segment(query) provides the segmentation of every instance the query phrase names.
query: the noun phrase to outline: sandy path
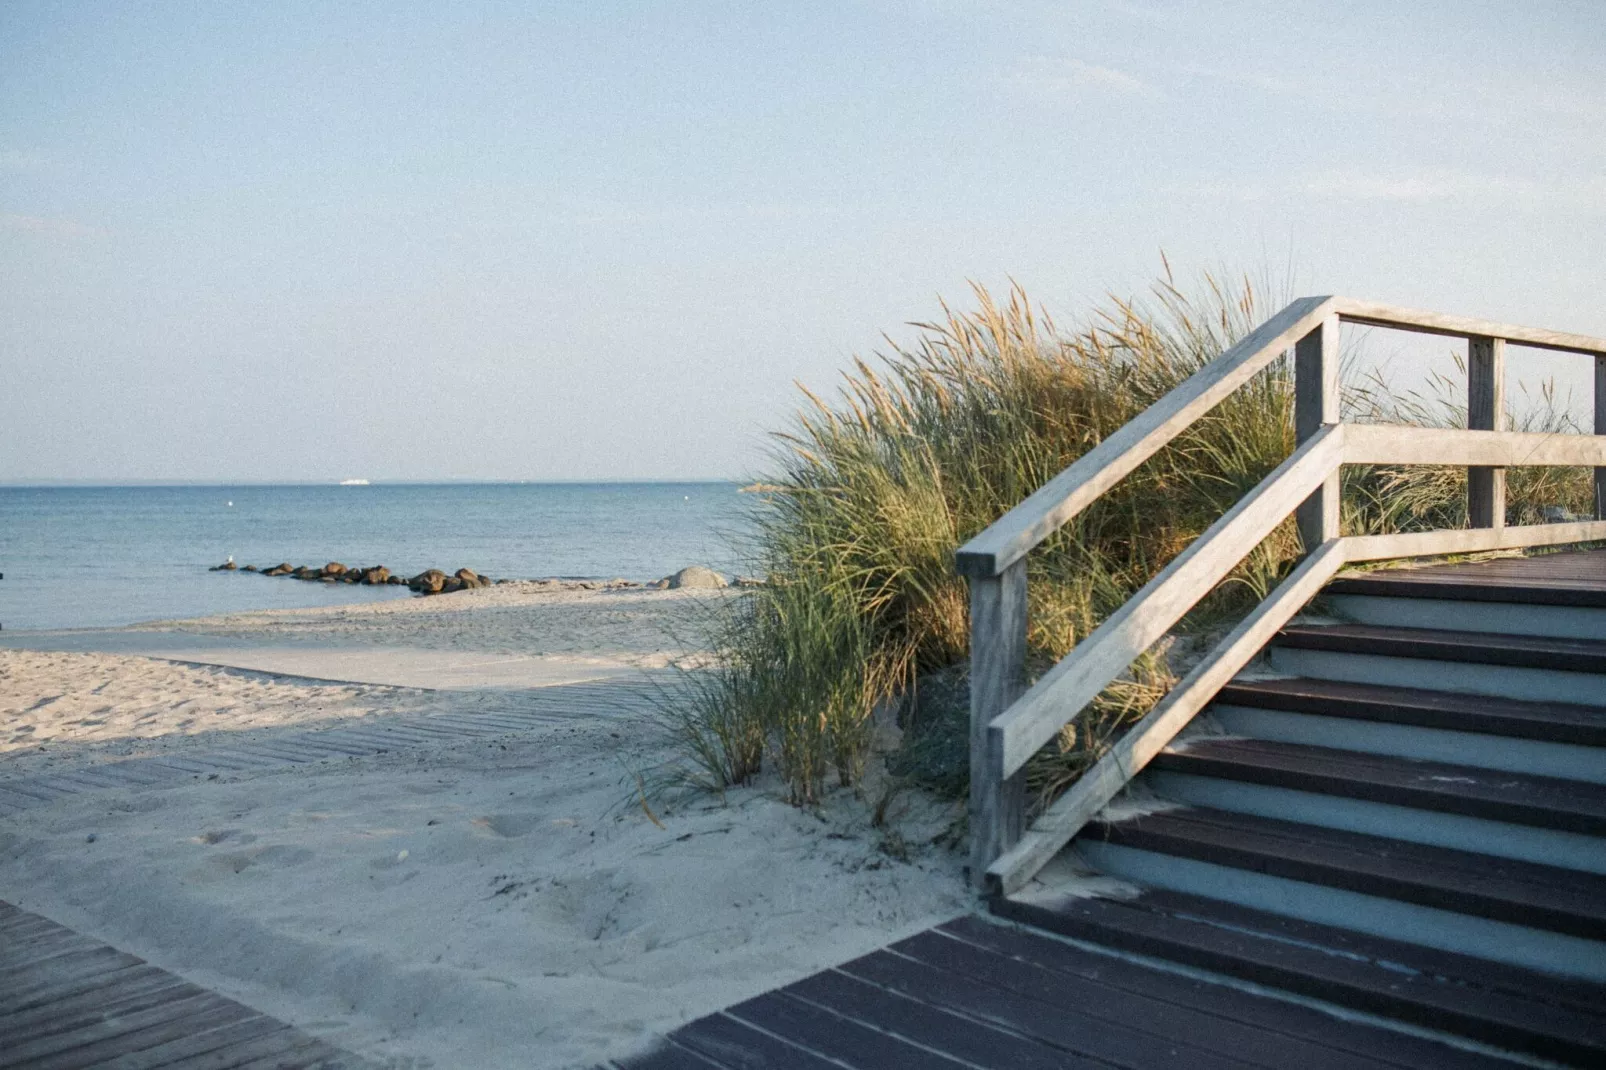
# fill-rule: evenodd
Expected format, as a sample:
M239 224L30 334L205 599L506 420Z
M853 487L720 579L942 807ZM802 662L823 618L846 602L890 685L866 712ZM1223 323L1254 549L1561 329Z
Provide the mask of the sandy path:
M397 1069L585 1066L641 1048L656 1033L940 921L970 907L956 855L931 843L955 818L955 808L911 794L899 800L891 828L871 828L865 801L841 792L816 813L785 806L773 785L643 810L635 779L668 753L646 712L625 702L471 743L434 741L384 754L195 779L179 786L94 790L16 811L0 823L0 895ZM385 717L488 714L536 693L496 686L494 669L532 642L544 657L629 673L605 688L632 688L643 670L697 653L683 630L707 612L704 596L667 592L607 592L530 586L366 606L248 615L101 633L61 633L63 642L101 643L124 653L0 649L0 777L58 772L115 755L201 749ZM142 642L173 651L210 644L235 656L279 659L287 673L361 656L391 665L457 658L463 686L446 690L329 682L175 663L125 653Z

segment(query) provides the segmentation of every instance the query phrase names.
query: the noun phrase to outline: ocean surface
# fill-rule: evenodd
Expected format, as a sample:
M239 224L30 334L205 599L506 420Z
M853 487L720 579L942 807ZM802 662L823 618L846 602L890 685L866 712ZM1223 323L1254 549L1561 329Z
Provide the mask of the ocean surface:
M231 556L239 565L383 565L406 576L434 566L450 572L465 566L496 579L562 577L655 579L693 563L733 572L739 560L733 548L751 500L730 483L515 484L438 484L55 487L0 487L0 629L12 630L103 627L248 610L303 607L412 596L405 588L318 584L237 572L206 571Z

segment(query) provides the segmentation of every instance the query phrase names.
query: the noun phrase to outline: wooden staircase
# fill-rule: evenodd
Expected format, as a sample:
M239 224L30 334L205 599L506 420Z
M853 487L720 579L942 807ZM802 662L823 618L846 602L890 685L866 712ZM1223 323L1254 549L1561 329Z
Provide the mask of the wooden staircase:
M1606 550L1339 575L1346 563L1606 540L1606 342L1320 297L1297 302L962 548L957 565L972 583L972 874L996 914L1092 944L1547 1061L1606 1066ZM1025 553L1229 392L1222 384L1263 363L1296 342L1300 449L1043 678L1024 686ZM1292 511L1311 552L1292 574L1060 799L1029 825L1023 820L1024 763ZM1341 319L1468 337L1473 431L1368 427L1338 422L1333 362ZM1470 530L1345 537L1338 531L1337 472L1342 463L1468 464ZM1597 435L1521 435L1501 430L1504 340L1594 356ZM1564 463L1596 467L1595 520L1506 528L1504 467Z
M1254 671L1222 689L1208 709L1076 837L1067 852L1028 889L995 903L997 913L1064 934L1178 962L1479 1041L1580 1065L1606 1065L1606 551L1385 573L1333 582L1318 607L1340 619L1284 628ZM1486 629L1512 618L1525 622L1522 637ZM1518 696L1545 691L1544 702Z

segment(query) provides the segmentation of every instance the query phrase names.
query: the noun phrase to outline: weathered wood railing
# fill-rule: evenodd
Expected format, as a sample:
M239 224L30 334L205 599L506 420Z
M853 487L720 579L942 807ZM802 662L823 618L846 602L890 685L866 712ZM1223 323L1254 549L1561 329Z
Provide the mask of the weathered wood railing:
M1606 540L1606 340L1395 308L1336 297L1297 299L1039 489L959 550L956 565L971 587L971 872L978 889L1007 895L1023 885L1141 770L1346 562ZM1290 347L1294 354L1296 451L1028 690L1024 678L1027 621L1026 554ZM1310 552L1293 572L1070 789L1025 830L1024 769L1029 759L1178 621L1291 513ZM1337 339L1340 321L1466 338L1469 343L1469 430L1340 423ZM1345 463L1467 465L1470 529L1343 538L1339 536L1339 473ZM1503 429L1505 343L1594 356L1594 429L1593 436L1520 433ZM1594 467L1594 521L1505 527L1505 468L1525 465Z

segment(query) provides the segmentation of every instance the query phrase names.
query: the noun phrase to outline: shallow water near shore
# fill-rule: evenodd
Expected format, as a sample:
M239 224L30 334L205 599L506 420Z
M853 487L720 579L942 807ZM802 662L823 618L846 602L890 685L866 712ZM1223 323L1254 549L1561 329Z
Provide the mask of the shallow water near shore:
M577 577L653 579L695 562L734 572L737 563L729 540L747 503L734 483L261 485L224 486L0 487L0 624L5 630L91 628L264 609L308 607L412 596L404 589L321 584L206 569L232 556L238 564L385 564L398 573L466 566L496 578Z

